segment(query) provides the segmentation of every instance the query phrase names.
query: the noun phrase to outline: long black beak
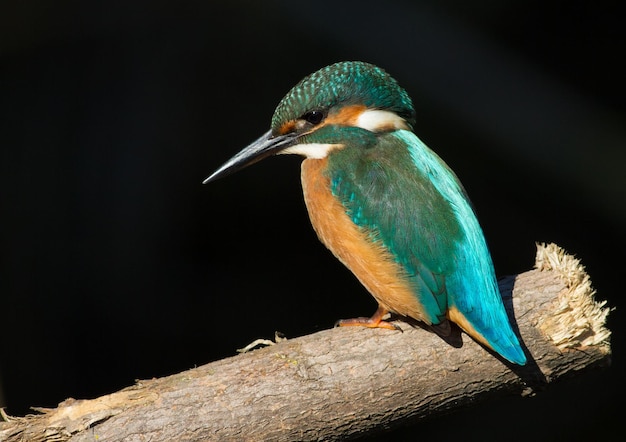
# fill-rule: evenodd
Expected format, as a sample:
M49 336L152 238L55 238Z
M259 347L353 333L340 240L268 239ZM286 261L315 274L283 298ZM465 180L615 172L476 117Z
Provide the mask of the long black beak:
M236 172L244 168L278 152L292 145L296 137L294 133L285 134L285 135L272 136L271 130L242 150L226 162L202 182L205 184Z

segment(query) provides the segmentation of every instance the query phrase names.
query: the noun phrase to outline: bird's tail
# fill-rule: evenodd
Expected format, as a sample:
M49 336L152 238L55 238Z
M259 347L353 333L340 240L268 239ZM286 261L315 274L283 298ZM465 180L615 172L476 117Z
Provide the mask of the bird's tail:
M469 335L475 340L493 350L509 361L519 365L525 365L526 361L526 357L518 339L512 329L503 306L490 314L478 320L471 320L458 309L454 305L447 311L447 317L458 325Z

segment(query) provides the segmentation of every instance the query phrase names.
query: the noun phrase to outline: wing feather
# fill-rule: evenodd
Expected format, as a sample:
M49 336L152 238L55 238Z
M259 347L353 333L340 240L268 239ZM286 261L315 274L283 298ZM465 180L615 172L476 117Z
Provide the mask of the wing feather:
M442 322L451 307L464 322L466 331L513 362L523 363L525 358L508 320L496 282L495 273L485 239L465 191L456 176L443 161L410 131L396 131L378 136L376 143L344 149L331 155L327 172L331 181L331 191L339 199L354 222L367 231L374 241L380 241L404 268L415 293L434 325Z

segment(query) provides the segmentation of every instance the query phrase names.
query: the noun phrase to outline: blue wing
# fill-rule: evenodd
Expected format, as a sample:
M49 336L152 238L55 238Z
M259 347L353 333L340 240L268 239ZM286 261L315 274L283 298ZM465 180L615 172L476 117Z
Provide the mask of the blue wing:
M330 157L328 171L333 192L340 200L355 223L368 230L375 240L381 241L405 269L417 296L434 325L445 320L446 312L453 311L457 315L451 318L475 338L487 344L507 359L518 364L526 363L518 341L510 326L498 288L491 258L482 232L466 194L459 181L449 167L414 134L408 131L398 131L378 136L376 143L354 149L343 149ZM365 155L356 149L368 149Z

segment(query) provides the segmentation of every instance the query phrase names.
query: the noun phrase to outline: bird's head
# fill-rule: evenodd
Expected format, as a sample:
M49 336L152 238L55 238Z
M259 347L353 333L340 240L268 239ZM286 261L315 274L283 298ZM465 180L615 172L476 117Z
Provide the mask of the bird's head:
M269 131L225 163L203 182L206 183L230 174L272 155L281 153L298 154L311 158L323 158L336 148L342 147L347 136L354 137L365 131L368 135L402 129L412 130L415 120L415 114L411 100L408 95L391 76L376 66L362 62L341 62L323 68L301 80L279 103L274 113Z

